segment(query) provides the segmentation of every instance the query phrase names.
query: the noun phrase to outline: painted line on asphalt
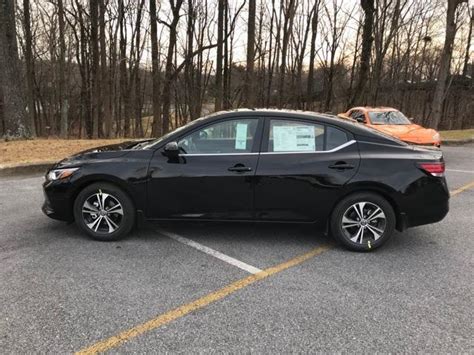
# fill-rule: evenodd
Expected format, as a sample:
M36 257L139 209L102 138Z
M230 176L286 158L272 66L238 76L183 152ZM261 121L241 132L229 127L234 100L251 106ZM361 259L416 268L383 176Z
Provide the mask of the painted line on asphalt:
M450 192L451 196L454 196L458 194L471 188L474 188L474 181L471 182L457 189Z
M454 172L467 173L474 174L474 171L466 170L450 169L446 169L447 172Z
M262 270L251 265L245 263L232 257L222 253L218 251L196 242L192 240L181 236L174 233L159 229L158 232L178 242L196 249L202 252L243 270L252 274L256 274L263 271Z
M118 346L138 336L167 324L192 312L222 299L256 282L283 271L296 266L330 249L332 245L322 245L304 254L298 256L281 264L264 270L258 273L239 280L207 295L158 316L146 322L124 331L116 335L94 344L77 352L76 354L95 354L109 350Z

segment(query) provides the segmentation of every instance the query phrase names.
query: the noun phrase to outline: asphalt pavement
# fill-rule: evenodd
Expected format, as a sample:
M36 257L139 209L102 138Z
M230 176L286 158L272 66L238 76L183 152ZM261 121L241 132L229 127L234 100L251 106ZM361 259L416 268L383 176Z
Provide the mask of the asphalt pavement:
M456 352L472 353L474 349L473 303L474 287L474 186L452 196L449 215L441 223L417 227L395 235L383 248L371 253L353 253L345 250L309 225L197 223L148 224L123 241L106 243L91 241L76 226L48 219L39 209L42 202L41 176L0 178L0 353L70 353L85 349L124 353L161 352L183 353L196 352L256 353L321 352ZM456 191L474 181L474 145L443 148L447 167L447 179L451 191ZM326 248L307 256L318 247Z

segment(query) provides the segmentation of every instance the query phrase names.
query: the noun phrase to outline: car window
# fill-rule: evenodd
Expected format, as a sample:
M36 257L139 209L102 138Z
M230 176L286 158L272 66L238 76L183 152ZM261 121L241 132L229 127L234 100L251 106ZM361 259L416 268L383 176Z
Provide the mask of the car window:
M242 153L251 152L257 127L258 119L234 119L212 124L194 132L182 138L178 141L178 145L182 153L189 154L213 154Z
M359 119L361 118L365 120L365 116L363 111L357 110L355 110L350 113L350 117L357 120L359 117Z
M339 129L329 126L327 126L326 131L326 145L325 150L331 150L347 142L348 140L347 134L343 131Z
M322 124L299 121L271 119L270 122L268 152L312 152L329 150L345 143L348 139L346 133L334 127L326 127Z
M395 125L402 125L411 124L410 120L399 111L385 111L383 112L369 112L369 116L372 124Z

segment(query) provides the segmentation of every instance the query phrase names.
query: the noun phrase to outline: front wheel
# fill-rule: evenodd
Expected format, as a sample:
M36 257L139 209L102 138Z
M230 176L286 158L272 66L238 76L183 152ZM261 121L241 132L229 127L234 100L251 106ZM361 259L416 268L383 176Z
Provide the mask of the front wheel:
M390 203L380 196L375 193L357 193L349 196L342 200L335 208L332 214L330 222L331 232L336 239L348 249L356 251L368 251L376 249L386 243L391 237L395 229L396 219L394 211Z
M94 183L83 189L78 195L74 204L74 215L77 225L85 232L94 239L104 241L111 241L120 239L130 232L135 222L135 209L131 200L126 193L114 185L107 183Z

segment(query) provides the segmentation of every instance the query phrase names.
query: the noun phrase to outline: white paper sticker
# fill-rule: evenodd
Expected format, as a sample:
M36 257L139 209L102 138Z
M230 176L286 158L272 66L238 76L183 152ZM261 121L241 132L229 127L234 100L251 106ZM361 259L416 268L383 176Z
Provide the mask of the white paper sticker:
M240 150L246 150L247 140L248 123L237 123L236 127L235 148L235 149Z
M273 151L285 151L289 152L294 151L315 151L315 134L313 126L273 126Z

